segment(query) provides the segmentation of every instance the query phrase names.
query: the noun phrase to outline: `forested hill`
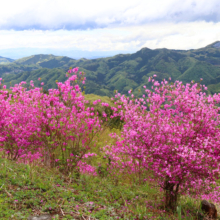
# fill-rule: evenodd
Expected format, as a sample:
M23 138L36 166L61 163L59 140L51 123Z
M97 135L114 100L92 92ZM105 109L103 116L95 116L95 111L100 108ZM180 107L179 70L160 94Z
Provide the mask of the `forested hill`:
M1 57L0 55L0 64L3 64L13 62L14 60L9 58Z
M149 86L148 81L148 77L156 74L159 81L171 77L173 81L178 80L184 83L189 82L192 80L199 82L203 77L203 84L208 85L208 92L212 94L220 92L220 40L203 48L194 50L180 50L158 49L152 50L148 48L143 48L135 53L131 54L120 54L112 57L95 59L81 59L77 60L67 57L50 55L35 55L12 61L1 63L2 56L0 59L0 75L8 87L17 83L23 81L30 82L32 79L37 87L41 83L37 80L40 76L45 84L44 89L56 88L55 80L62 81L66 80L65 74L70 67L79 67L79 70L85 72L87 77L86 86L86 93L90 93L102 95L112 96L114 90L127 94L128 90L132 89L136 92L144 85Z

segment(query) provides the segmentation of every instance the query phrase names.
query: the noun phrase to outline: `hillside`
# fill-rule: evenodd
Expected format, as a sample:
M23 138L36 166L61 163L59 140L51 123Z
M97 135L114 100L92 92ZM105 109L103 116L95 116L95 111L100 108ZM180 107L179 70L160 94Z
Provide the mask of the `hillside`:
M13 59L2 57L0 55L0 64L10 63L14 61Z
M56 88L55 80L61 81L65 81L66 77L65 74L70 67L79 67L79 70L85 72L87 77L86 86L86 94L92 93L104 96L111 96L114 90L127 94L128 89L133 89L137 94L144 84L149 87L152 85L148 83L148 77L156 74L159 81L165 78L171 77L173 81L178 80L184 83L191 82L192 79L198 82L203 78L203 82L208 88L208 93L213 94L220 91L220 40L203 48L192 50L180 50L158 49L152 50L148 48L143 48L135 53L131 54L119 54L113 57L94 59L83 59L76 60L68 57L49 55L35 55L17 60L8 64L0 65L0 75L4 80L7 86L13 85L21 81L27 81L34 80L36 87L41 83L37 80L40 76L45 84L44 89Z

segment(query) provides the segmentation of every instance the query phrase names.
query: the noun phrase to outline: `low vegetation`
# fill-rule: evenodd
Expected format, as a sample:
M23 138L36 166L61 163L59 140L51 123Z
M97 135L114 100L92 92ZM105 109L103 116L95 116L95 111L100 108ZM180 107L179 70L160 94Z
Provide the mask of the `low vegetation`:
M104 170L97 176L81 175L77 178L73 173L66 176L54 169L48 168L38 165L27 165L18 163L4 159L0 159L0 219L10 220L15 220L26 219L30 216L36 216L43 213L49 213L54 216L54 219L81 219L79 220L88 219L114 220L117 219L126 220L137 219L147 219L174 220L185 219L192 220L197 216L197 212L200 208L200 201L187 197L182 196L178 205L181 209L181 218L178 218L178 212L173 213L165 209L163 201L163 193L153 184L146 181L142 183L130 181L135 177L131 176L126 180L119 176L116 178ZM99 158L100 163L107 164ZM108 138L107 132L104 137ZM101 143L99 144L105 144L105 141Z

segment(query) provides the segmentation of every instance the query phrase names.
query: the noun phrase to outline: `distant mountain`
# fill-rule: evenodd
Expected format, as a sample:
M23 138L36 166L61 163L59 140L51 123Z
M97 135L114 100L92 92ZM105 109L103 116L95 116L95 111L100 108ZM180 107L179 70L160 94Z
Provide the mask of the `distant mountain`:
M220 42L218 41L216 42L215 42L207 46L206 48L220 48Z
M27 81L34 80L36 86L40 86L40 82L37 80L40 76L45 84L44 89L56 88L55 80L62 81L66 80L65 74L70 67L79 67L79 70L85 72L87 77L86 86L86 93L93 93L99 95L103 95L112 96L115 89L122 93L127 94L129 89L133 89L136 94L143 89L142 86L145 85L150 88L152 84L148 82L148 77L156 74L158 82L171 76L172 81L178 80L184 83L193 81L200 82L200 78L203 78L202 84L208 85L208 93L212 94L220 92L220 40L203 48L192 50L180 50L158 49L152 50L148 48L143 48L135 53L131 54L119 54L112 57L93 59L81 59L77 60L63 56L55 56L50 54L46 55L40 54L22 58L11 63L0 65L0 76L3 77L7 86L12 85L21 81Z
M14 60L9 58L1 57L0 55L0 64L3 64L13 62Z
M34 55L27 57L26 57L19 59L18 59L13 62L17 64L28 65L32 65L30 64L36 65L42 62L50 60L55 58L57 56L55 56L51 54L46 55L44 54L40 54L38 55Z
M57 49L45 48L31 48L27 47L29 48L14 48L4 49L0 49L0 55L4 57L9 57L15 59L19 59L21 58L30 56L34 54L52 54L56 56L67 56L74 59L80 59L84 57L88 59L93 59L107 57L114 56L115 54L124 53L124 51L116 50L118 51L92 51L80 50L76 48ZM128 53L132 52L130 51L126 52Z

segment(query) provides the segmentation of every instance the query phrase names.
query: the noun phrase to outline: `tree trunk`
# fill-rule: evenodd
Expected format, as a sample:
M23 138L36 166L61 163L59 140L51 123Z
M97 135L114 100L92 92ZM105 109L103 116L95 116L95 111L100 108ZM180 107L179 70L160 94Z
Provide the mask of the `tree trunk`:
M167 179L164 184L165 196L165 207L170 210L175 211L177 206L178 192L179 188L179 184L170 183Z

